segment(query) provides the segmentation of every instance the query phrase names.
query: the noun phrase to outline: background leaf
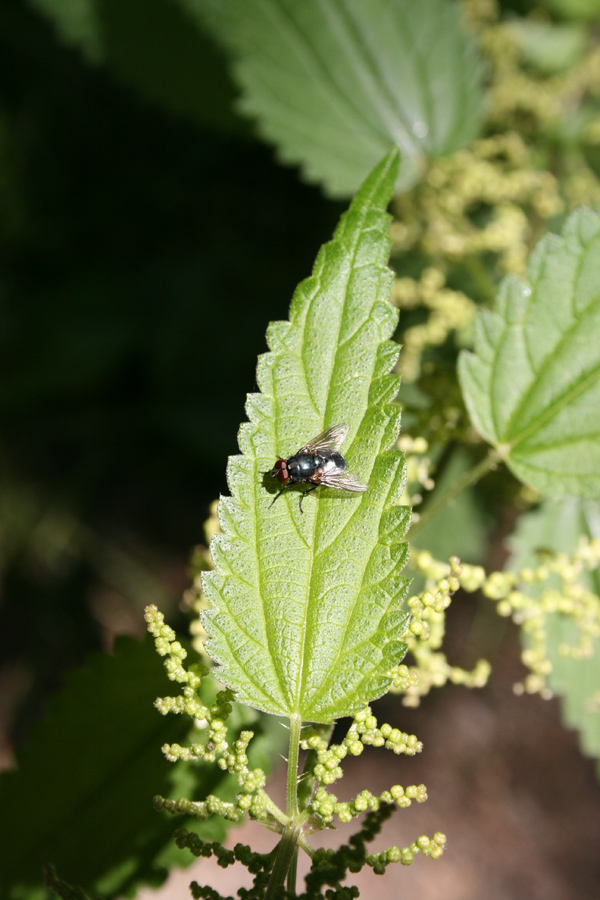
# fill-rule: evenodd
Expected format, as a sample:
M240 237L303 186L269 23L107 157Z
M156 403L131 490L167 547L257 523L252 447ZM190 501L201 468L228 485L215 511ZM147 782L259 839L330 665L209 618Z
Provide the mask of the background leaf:
M406 473L402 454L391 448L398 436L400 409L390 403L398 391L398 377L389 374L399 348L387 340L394 330L398 315L388 300L392 276L386 265L389 249L387 205L391 195L398 162L398 151L391 151L368 178L346 215L342 217L333 241L322 248L311 277L300 284L291 303L290 321L271 324L267 339L272 352L260 358L256 377L262 393L249 395L246 408L250 421L240 427L239 442L243 455L229 458L228 479L232 497L220 499L219 516L224 535L216 537L210 546L217 571L205 575L205 591L213 606L203 617L210 639L207 649L222 666L219 676L244 702L272 713L301 716L306 721L325 722L354 711L384 692L390 682L386 671L407 651L400 639L409 617L399 609L408 583L399 576L406 560L406 544L401 541L409 520L409 509L398 506ZM271 510L274 480L260 474L271 468L278 454L289 456L324 428L340 422L349 424L349 434L342 448L350 469L370 487L361 495L324 489L306 500L304 515L300 514L298 492L289 490Z
M51 20L60 39L78 48L88 63L103 65L124 84L165 109L187 117L203 126L226 132L244 132L245 125L234 113L232 108L235 91L227 73L222 53L203 29L195 27L195 21L180 4L171 0L102 0L27 0L33 8Z
M184 741L191 725L186 717L161 716L153 706L156 697L168 693L169 683L150 637L141 642L120 637L114 655L93 654L84 668L71 673L65 690L51 701L47 719L33 729L27 745L18 755L18 771L4 773L0 779L1 832L0 837L0 896L18 900L48 897L48 893L42 886L42 864L54 862L59 876L107 899L143 884L159 885L167 877L167 866L191 864L193 857L176 849L171 834L182 823L209 840L224 840L227 824L218 816L201 823L194 819L177 820L153 810L152 799L156 793L171 797L217 792L225 799L233 799L238 785L216 767L179 763L175 767L163 758L161 744ZM253 711L236 708L231 727L248 727L259 732ZM260 756L252 762L269 768L263 740L250 748ZM280 749L276 735L271 737L271 756Z
M551 497L567 493L600 498L600 339L600 217L595 213L582 207L568 219L561 236L549 235L543 238L532 253L527 271L527 281L511 276L502 283L494 312L481 310L476 321L475 353L463 352L459 361L459 377L471 418L480 434L504 454L507 463L517 477Z
M591 658L575 660L557 653L561 644L573 645L577 643L574 626L565 617L555 614L548 617L547 628L549 658L553 667L548 679L551 689L561 696L562 715L566 726L579 730L582 750L586 754L600 760L600 716L598 707L600 700L600 640L595 640L595 652ZM579 535L600 538L600 504L568 496L560 502L546 501L537 509L522 516L514 533L509 540L511 551L509 569L519 570L529 566L537 567L539 560L536 553L539 549L570 553L576 549ZM583 572L579 579L600 597L600 570ZM535 585L529 585L528 592L536 591Z
M458 5L444 0L302 0L232 0L225 4L215 0L180 0L228 48L236 61L233 74L243 93L240 110L257 120L260 136L276 145L282 162L301 165L306 180L321 182L330 196L349 197L391 144L400 146L402 157L396 189L405 189L417 180L426 160L458 150L477 135L481 100L480 69L473 41L463 28Z

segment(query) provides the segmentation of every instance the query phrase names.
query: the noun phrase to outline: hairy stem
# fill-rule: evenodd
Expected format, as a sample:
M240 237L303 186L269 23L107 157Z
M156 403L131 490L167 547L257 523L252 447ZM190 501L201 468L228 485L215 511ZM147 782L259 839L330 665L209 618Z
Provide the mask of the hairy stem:
M300 744L300 738L302 726L302 720L299 715L295 715L290 718L290 731L288 761L287 790L286 799L286 813L290 819L297 819L299 810L298 803L298 767Z
M295 715L290 718L286 812L288 819L288 823L283 833L278 847L274 865L265 896L265 900L271 900L287 877L287 887L290 892L295 893L295 887L298 849L298 841L301 835L301 827L298 800L298 766L302 720L299 715Z
M298 840L301 830L301 826L292 821L286 826L277 849L277 853L265 895L265 900L273 900L277 893L279 888L284 882L289 872L293 870L295 876L295 866L291 866L297 856ZM288 878L288 889L295 894L295 884L291 886Z
M503 457L503 453L495 448L491 448L486 456L475 466L469 471L465 473L439 498L433 500L428 506L417 522L412 525L409 534L409 538L412 543L416 534L432 519L456 499L466 489L479 481L485 474L494 469Z
M294 852L291 859L287 877L287 890L294 895L296 894L296 880L297 874L298 852L298 844L296 843L294 848Z

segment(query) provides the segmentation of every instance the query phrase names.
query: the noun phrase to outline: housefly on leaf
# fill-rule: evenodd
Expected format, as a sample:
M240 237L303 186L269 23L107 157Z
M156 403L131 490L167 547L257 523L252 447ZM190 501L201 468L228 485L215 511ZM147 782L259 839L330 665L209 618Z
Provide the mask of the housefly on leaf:
M290 487L296 484L312 484L309 489L302 492L299 505L301 514L304 496L320 486L328 487L355 492L365 492L369 486L362 483L353 475L346 470L346 461L338 451L347 434L349 426L345 424L337 424L319 434L286 460L279 458L270 472L265 473L278 480L283 486L268 508L270 509L278 498Z

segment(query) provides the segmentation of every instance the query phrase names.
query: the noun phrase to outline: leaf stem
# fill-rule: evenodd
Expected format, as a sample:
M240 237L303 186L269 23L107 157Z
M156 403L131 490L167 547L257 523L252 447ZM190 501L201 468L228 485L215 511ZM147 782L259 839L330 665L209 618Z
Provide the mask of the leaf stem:
M299 813L298 800L298 769L300 742L300 738L302 726L302 718L297 714L290 717L290 730L288 763L286 813L290 819L296 819Z
M301 835L302 819L299 812L298 795L298 768L302 719L300 715L296 714L290 717L287 788L286 810L288 821L278 846L277 853L265 896L265 900L271 900L276 894L277 890L284 882L287 875L287 886L290 893L295 893L298 847L298 841Z
M282 886L287 875L293 873L295 883L295 861L297 857L298 841L302 826L290 820L283 833L277 851L274 865L269 880L264 900L272 900L278 895L278 889ZM288 877L288 889L295 894L295 884L291 885Z
M497 464L505 457L501 449L491 448L488 453L475 467L463 474L440 498L435 499L427 507L425 511L411 527L408 540L412 543L415 536L424 526L457 498L466 489L476 483L488 472L496 468Z
M290 893L295 896L296 892L297 862L298 864L298 843L296 842L294 846L294 851L290 863L287 876L287 888Z

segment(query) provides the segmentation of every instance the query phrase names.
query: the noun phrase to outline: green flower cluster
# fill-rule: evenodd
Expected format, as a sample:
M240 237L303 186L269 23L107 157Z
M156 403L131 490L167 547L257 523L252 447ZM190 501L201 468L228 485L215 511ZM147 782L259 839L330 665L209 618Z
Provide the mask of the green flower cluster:
M406 382L414 382L420 374L422 355L427 346L442 346L453 331L460 332L469 329L475 316L476 306L463 292L451 290L445 286L445 276L439 268L426 267L418 279L404 277L396 278L392 286L391 301L402 310L413 309L420 306L429 313L425 321L407 328L403 332L403 350L398 363L398 370Z
M548 617L558 614L574 625L575 643L563 643L558 648L558 654L575 659L588 658L594 653L594 641L600 636L600 598L584 584L581 578L582 572L596 569L600 560L600 540L582 538L576 551L572 554L543 552L539 567L525 568L518 572L509 571L486 574L481 566L463 566L459 579L462 588L470 592L481 590L484 595L497 603L498 615L509 617L520 626L527 639L527 646L522 652L522 661L530 671L522 683L515 685L515 692L539 693L545 698L553 697L546 678L553 669L548 650Z
M318 849L313 856L311 870L306 879L307 893L299 895L298 900L311 900L325 896L329 900L350 900L359 896L357 888L352 886L341 886L340 882L345 878L348 872L355 873L359 871L366 865L371 866L376 874L383 874L390 863L399 862L405 865L411 865L415 855L420 853L431 858L438 858L442 855L446 842L446 836L440 832L436 833L432 839L422 836L405 848L391 847L377 854L368 853L366 846L380 831L383 824L392 812L392 806L384 804L366 816L360 831L351 837L348 843L335 850ZM320 892L325 885L333 886L324 895Z
M404 865L410 865L416 855L421 854L435 860L443 854L447 837L439 831L432 838L422 835L404 849L393 846L378 853L367 853L367 846L379 833L383 824L392 813L393 806L383 805L367 815L359 832L352 836L348 842L335 850L320 848L313 852L310 871L306 877L306 892L292 895L282 887L275 895L282 900L321 900L325 897L329 900L352 900L360 895L357 887L340 884L349 873L357 873L366 865L371 866L376 874L384 874L388 864L399 862ZM265 854L255 853L249 846L238 843L231 851L216 842L207 842L185 829L179 829L175 835L177 847L189 849L196 857L216 857L220 866L225 868L239 861L254 877L253 888L237 891L242 900L259 900L264 897L264 891L275 861L275 851ZM193 882L190 886L193 897L208 900L222 900L221 895L213 888ZM326 892L322 893L324 886L328 886Z
M600 598L587 585L582 575L597 568L600 561L600 540L581 537L577 551L571 554L545 552L540 555L540 566L524 568L520 571L495 571L488 574L483 567L461 564L455 556L447 563L437 561L426 551L413 552L410 565L427 579L427 589L407 601L413 618L404 638L415 661L414 665L403 664L391 670L392 683L391 692L404 695L403 704L414 707L434 687L441 687L448 682L481 688L488 680L491 668L487 660L479 660L471 672L450 664L441 649L445 633L445 616L453 594L459 587L470 593L478 591L497 604L496 608L499 616L510 617L522 629L527 639L521 660L530 671L523 682L515 685L515 693L539 693L545 700L554 696L547 682L552 668L549 647L549 619L557 615L572 626L573 640L559 645L558 654L575 660L593 656L596 641L600 636Z
M523 274L530 251L551 222L580 203L593 207L600 204L600 181L589 161L600 142L600 49L591 36L582 36L581 45L561 70L549 71L532 59L526 36L535 27L553 28L546 8L531 9L528 18L501 17L502 11L496 0L463 0L462 5L486 62L487 88L481 139L455 153L432 161L417 186L394 200L391 230L393 262L398 274L391 298L402 310L417 311L409 316L399 338L404 348L397 369L408 383L419 379L428 350L453 340L461 347L471 343L471 324L476 305L493 301L500 278L507 273Z
M300 747L308 753L299 788L299 813L292 819L274 804L264 790L265 773L248 767L248 746L253 736L251 731L242 731L236 740L229 739L227 727L233 696L229 690L220 691L212 705L203 702L198 693L208 669L203 665L184 666L187 653L156 607L150 605L146 611L146 621L170 679L182 684L182 696L157 699L156 705L161 713L184 713L199 721L206 732L206 741L185 747L178 744L165 745L162 750L171 762L181 759L214 763L236 777L241 789L234 802L226 802L211 794L203 800L155 798L155 809L205 819L214 813L237 823L246 813L271 829L284 835L291 829L298 833L298 844L311 857L313 865L307 883L306 899L321 896L317 891L325 884L334 885L325 896L338 897L353 896L352 890L339 884L347 871L357 871L365 864L381 874L390 863L410 864L417 853L436 860L442 855L446 841L444 834L436 833L432 838L422 835L405 847L392 846L377 853L367 853L365 847L395 806L403 809L428 799L425 785L393 785L378 796L367 790L362 791L350 801L340 801L327 788L343 776L341 763L347 755L360 756L366 747L381 747L410 757L422 751L422 745L417 737L386 724L379 725L370 708L363 709L355 715L341 743L330 745L323 726L308 727L300 737ZM231 851L216 843L206 842L184 828L175 835L179 847L186 847L197 856L216 856L220 865L225 867L238 860L255 874L254 887L244 894L248 900L260 897L276 861L275 854L257 854L240 844ZM362 830L336 852L314 849L307 840L310 835L332 825L335 816L342 823L348 823L363 813L368 813ZM219 898L214 889L194 884L192 892L196 897ZM446 582L448 592L456 580L453 574ZM287 896L282 886L281 897Z
M352 801L342 802L326 788L342 777L343 773L340 763L347 755L358 756L363 753L365 746L383 747L397 754L412 756L422 751L423 745L417 738L387 724L378 727L377 720L368 706L356 714L342 742L331 745L312 728L305 732L301 741L302 748L313 752L316 761L308 773L317 785L314 795L306 808L312 819L306 833L318 830L331 824L335 815L343 823L347 823L360 814L369 810L378 810L382 804L395 804L400 808L407 808L414 800L419 803L426 802L427 792L424 785L412 785L406 788L396 785L376 796L367 790L361 791Z
M208 673L208 668L200 663L186 668L182 665L188 653L177 640L175 633L164 621L164 615L153 604L144 611L149 632L154 636L157 653L166 658L164 664L169 678L183 685L183 694L177 697L157 698L155 707L164 715L171 713L184 713L202 724L206 731L206 741L185 747L178 744L166 744L161 748L165 756L171 763L180 759L215 763L224 771L235 776L241 789L234 803L228 803L211 794L204 801L191 801L184 798L175 801L158 796L154 800L155 808L175 814L185 813L204 820L213 814L218 814L231 821L240 821L246 812L254 819L265 820L274 812L281 815L264 791L266 776L263 770L249 768L247 751L254 732L243 730L236 740L230 741L227 732L227 720L232 710L233 693L228 690L218 691L214 705L206 706L198 694L203 679Z
M422 183L411 192L397 197L394 205L395 221L391 227L394 255L409 251L427 257L442 271L451 263L464 262L469 270L471 258L488 253L495 258L501 272L523 272L529 250L539 235L542 223L560 213L564 207L557 179L548 171L539 167L533 150L517 132L509 131L478 140L470 147L433 163ZM484 289L482 299L486 299L494 284L479 281L478 286Z
M411 623L402 639L407 642L410 654L415 661L413 665L399 665L390 670L392 681L391 692L403 694L403 704L407 706L418 706L422 697L429 693L433 687L442 687L448 682L472 688L485 686L492 668L486 660L479 660L472 671L450 665L445 654L440 649L444 641L446 612L451 603L452 597L461 585L460 577L462 568L458 557L452 557L449 564L437 562L426 550L412 553L410 566L428 578L427 589L409 599L407 604L412 615Z

